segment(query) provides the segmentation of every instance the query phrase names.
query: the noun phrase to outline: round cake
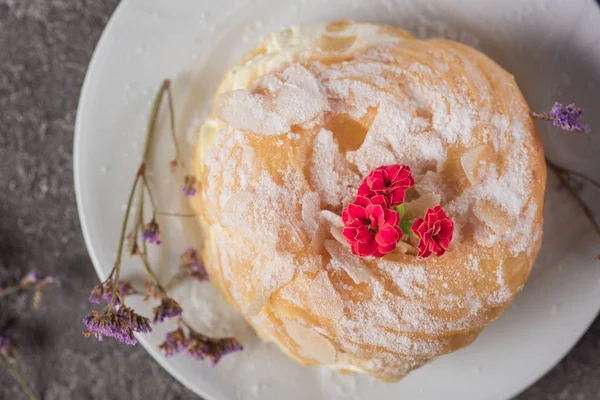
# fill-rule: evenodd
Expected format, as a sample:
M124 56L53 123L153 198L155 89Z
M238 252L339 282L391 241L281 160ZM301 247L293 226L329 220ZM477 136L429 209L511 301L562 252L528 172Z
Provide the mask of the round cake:
M349 21L297 26L272 35L228 71L215 94L214 110L199 131L193 164L201 195L191 198L205 235L201 255L211 278L229 304L239 310L263 340L275 343L284 353L306 365L325 365L338 371L364 373L384 381L395 381L437 356L449 353L472 343L482 330L506 310L526 281L541 244L543 206L546 174L543 150L526 103L513 77L489 58L468 46L442 39L420 40L394 27ZM384 247L376 237L379 250L363 253L348 234L348 210L363 200L361 189L376 171L397 175L407 170L411 180L402 193L402 209L389 205L394 227L400 220L414 223L411 230L391 232L398 244ZM432 252L423 250L416 226L440 209L451 235Z

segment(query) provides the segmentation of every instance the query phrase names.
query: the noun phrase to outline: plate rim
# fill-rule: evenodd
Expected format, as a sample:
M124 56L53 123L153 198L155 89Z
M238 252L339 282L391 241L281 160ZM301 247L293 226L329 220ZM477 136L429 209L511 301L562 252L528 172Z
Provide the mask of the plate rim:
M87 106L90 88L95 72L98 68L101 55L105 50L106 44L113 27L131 1L125 0L118 3L102 31L88 64L78 100L74 129L73 148L73 179L77 210L85 245L96 274L102 281L107 275L101 267L97 250L94 246L90 234L90 223L83 210L81 177L80 158L81 152L76 151L80 148L83 134L83 115ZM575 339L564 350L557 353L556 357L552 357L555 361L551 362L518 380L518 385L512 385L515 389L506 391L509 399L518 395L535 384L561 362L581 340L588 331L600 313L600 303L594 315L587 324L582 325L581 331L575 335ZM149 341L145 335L135 334L138 341L154 360L174 378L193 393L207 400L217 400L217 398L210 394L204 389L182 375L174 363L169 362ZM600 13L600 0L592 0L593 5Z
M86 106L91 79L93 78L91 71L95 70L98 64L100 55L108 39L109 31L128 2L125 0L118 3L105 26L97 42L86 70L78 101L74 128L73 151L73 174L77 211L85 246L95 271L100 280L106 279L107 274L101 269L99 259L90 237L89 223L83 211L80 178L81 170L77 167L81 161L78 150L82 135L83 113ZM175 366L167 361L147 339L145 335L134 333L137 340L151 357L155 361L176 380L193 393L207 400L217 400L213 396L202 390L180 374Z

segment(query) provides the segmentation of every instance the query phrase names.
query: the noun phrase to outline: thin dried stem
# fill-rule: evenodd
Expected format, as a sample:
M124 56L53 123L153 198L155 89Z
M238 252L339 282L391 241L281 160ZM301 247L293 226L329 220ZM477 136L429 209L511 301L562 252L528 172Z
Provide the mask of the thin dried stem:
M175 275L171 278L171 280L166 284L165 288L168 290L171 290L181 283L183 280L183 276L179 273Z
M5 288L0 289L0 297L6 296L16 292L23 289L20 285L12 285L14 286L9 286Z
M36 282L29 282L31 283L24 284L24 285L20 283L14 285L8 286L4 288L0 288L0 298L17 292L20 291L27 290L31 288L36 286Z
M121 229L117 253L117 257L115 261L114 267L115 271L115 283L118 284L120 277L120 269L124 244L125 240L127 225L135 193L139 180L140 176L143 172L138 172L135 178L130 192L124 217ZM114 290L109 305L111 309L115 306L114 305L118 291ZM143 169L140 167L140 171Z
M168 84L165 90L167 94L168 102L170 117L170 124L171 136L173 141L175 152L175 160L179 165L184 166L183 160L182 160L176 135L175 124L175 116L172 93L170 86L170 81L168 81Z
M535 118L537 119L549 121L553 119L554 118L550 117L547 113L538 113L531 111L530 110L530 115Z
M27 384L22 374L16 366L5 358L4 356L0 355L0 366L4 367L8 372L17 382L21 387L24 393L32 400L38 400L38 398L33 391Z
M199 214L189 213L174 213L168 212L156 211L156 215L164 216L177 217L186 217L184 218L197 217L198 215Z
M596 233L600 236L600 226L592 212L568 179L568 174L573 172L556 165L546 159L547 164L550 169L556 174L560 182L569 192L572 195L583 210L586 217L590 222ZM594 182L591 178L585 176L586 181ZM580 176L584 177L581 173Z
M577 177L587 181L588 182L600 189L600 182L586 175L574 170L570 170L559 166L546 158L547 163L555 172L559 173L563 173L570 174Z
M148 181L146 176L144 175L143 177L144 185L146 189L149 196L150 201L152 206L153 211L153 215L154 214L157 207L154 196L153 195Z
M129 255L135 255L138 250L138 246L137 241L140 228L143 224L143 207L144 193L141 189L138 193L136 212L133 221L133 226L130 231L128 235L131 242L129 250Z
M161 103L165 92L169 93L170 81L164 80L154 100L153 105L148 124L142 156L142 160L135 177L129 196L120 234L117 253L117 257L114 264L115 279L115 283L119 283L122 255L125 241L127 226L132 205L135 194L140 178L145 182L145 172L148 159L155 132ZM118 290L113 292L109 306L112 310L114 306Z
M167 295L167 290L163 287L159 279L154 272L151 267L147 258L146 253L139 253L139 255L141 259L147 274L150 279L155 283L157 288L161 291L163 295Z

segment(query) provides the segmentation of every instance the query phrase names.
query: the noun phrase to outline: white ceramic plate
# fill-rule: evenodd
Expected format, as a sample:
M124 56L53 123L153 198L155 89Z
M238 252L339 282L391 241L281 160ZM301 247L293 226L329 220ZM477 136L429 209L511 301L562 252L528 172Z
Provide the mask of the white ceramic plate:
M105 278L113 264L124 202L140 156L142 140L153 94L164 77L173 78L179 131L182 138L208 109L210 96L226 67L257 42L261 34L297 23L347 18L382 22L402 27L421 37L444 36L479 48L514 74L532 108L539 110L549 107L554 100L573 101L588 109L588 122L594 127L600 127L600 114L590 112L596 105L600 66L600 12L593 0L582 0L565 5L563 0L460 1L372 0L237 1L231 0L125 0L120 4L100 40L87 73L78 109L74 154L75 184L80 217L87 246L99 276ZM211 285L187 283L177 292L195 326L210 333L239 335L246 346L245 352L226 357L215 369L181 355L167 360L156 349L169 325L158 326L153 333L139 340L163 367L192 390L210 400L259 398L264 399L469 399L488 400L507 399L534 382L560 360L584 332L599 310L600 296L600 263L593 257L600 252L599 241L569 195L556 189L556 179L549 179L544 244L530 280L512 308L469 348L440 358L413 373L398 384L382 384L363 377L338 376L324 369L300 367L271 346L260 343L241 319L223 306ZM540 126L548 155L556 161L593 176L600 168L598 136L567 135L544 124ZM162 220L166 243L151 256L163 266L175 265L182 249L198 240L188 221ZM153 172L162 209L185 210L179 187L174 187L164 167ZM158 146L160 157L169 158L171 147L164 133ZM148 313L149 306L133 299L131 305ZM127 259L126 268L136 263Z

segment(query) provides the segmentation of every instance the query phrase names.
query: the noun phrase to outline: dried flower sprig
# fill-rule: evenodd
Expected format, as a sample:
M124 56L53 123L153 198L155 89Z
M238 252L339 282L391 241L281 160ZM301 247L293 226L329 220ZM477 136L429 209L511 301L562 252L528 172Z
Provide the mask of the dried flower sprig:
M41 299L41 295L42 291L48 284L56 282L56 278L52 275L42 275L34 271L31 271L26 275L16 284L4 287L0 287L0 297L2 297L13 293L30 289L34 289L34 308L37 308Z
M167 297L163 297L159 306L153 308L154 319L153 322L155 323L164 322L164 320L168 318L172 318L181 316L183 310L178 302L171 298Z
M180 261L180 274L184 277L190 277L195 279L199 281L204 281L210 279L207 272L199 258L196 250L192 248L188 248L181 256Z
M171 120L171 131L176 150L175 159L168 163L172 169L183 164L180 157L175 132L173 106L169 80L165 80L155 98L147 130L142 159L131 188L120 233L116 258L113 268L105 281L95 287L89 300L98 304L102 300L106 301L107 307L104 312L93 311L82 320L88 330L83 334L87 337L94 336L100 341L107 337L112 337L126 344L136 344L134 333L146 333L151 331L150 320L125 305L126 295L145 293L145 300L153 299L161 302L153 310L153 323L160 323L169 318L179 318L180 324L190 327L181 317L183 311L181 305L169 295L167 290L151 267L148 257L147 243L160 244L161 240L159 223L156 219L157 215L185 216L194 216L185 214L159 212L146 173L149 166L149 155L152 145L160 107L163 97L167 94ZM120 281L122 261L126 237L129 241L128 253L139 257L148 277L143 291L135 290L128 281ZM235 339L227 338L223 340L203 337L206 348L204 358L208 358L215 362L222 356L242 348ZM180 352L183 345L188 345L192 333L190 329L187 337L181 332L173 331L161 347L170 354ZM196 193L196 179L186 175L184 194L190 196ZM193 269L196 275L206 274L197 259L192 257L187 269ZM144 223L145 192L150 200L152 215L150 222ZM136 214L132 221L131 231L127 232L133 201L137 201ZM199 333L193 338L200 338Z
M233 337L221 338L211 338L194 330L189 324L181 319L180 326L175 330L167 333L164 341L158 346L164 353L168 357L184 352L198 360L210 360L212 365L216 365L221 358L230 353L243 350L243 347L238 340ZM184 330L184 326L187 331L187 336Z
M196 184L197 182L195 177L191 175L186 175L184 184L183 189L182 189L185 196L188 197L194 196L197 192Z
M580 190L573 184L569 178L571 175L585 180L600 190L600 183L592 178L578 172L561 167L546 158L546 164L556 175L562 186L564 186L575 199L583 211L596 233L600 236L600 225L595 216L583 199L580 194Z
M14 360L16 352L16 345L12 336L12 331L8 330L0 333L0 355L4 357L8 360Z
M196 249L192 248L188 248L181 254L180 259L179 271L165 287L170 290L185 280L190 278L200 282L209 280L209 276L197 253Z
M22 373L18 367L13 352L13 358L8 358L0 352L0 367L6 369L7 371L19 385L25 394L32 400L38 400L37 396L29 386L26 381ZM11 351L15 352L16 347ZM2 336L0 334L0 339Z
M37 396L27 384L20 369L18 368L16 360L17 346L10 330L0 331L0 367L3 367L17 382L21 387L24 393L32 400L37 400ZM13 293L30 289L34 289L33 304L33 308L37 308L41 302L43 289L49 284L56 282L56 278L52 275L42 275L34 271L26 275L16 284L5 287L0 287L0 297L6 296Z
M541 113L530 111L530 115L535 118L541 120L552 121L553 125L567 131L585 133L589 132L589 126L581 122L580 119L583 113L583 110L574 104L564 105L556 101L550 111Z
M161 245L161 237L160 239L161 234L159 225L154 217L153 217L149 223L145 224L142 229L142 237L145 242L152 244Z
M91 303L101 304L102 299L105 303L109 303L113 295L114 285L112 280L108 280L107 282L101 283L94 287L88 299ZM142 293L133 288L133 287L129 281L121 281L117 286L117 291L118 291L115 305L120 305L123 298L134 294L138 294Z
M586 217L590 222L595 232L600 236L600 225L595 216L583 199L580 194L582 188L572 182L571 177L575 177L587 181L600 190L600 182L579 172L567 169L556 164L546 158L546 163L549 169L555 173L561 184L561 186L566 188L575 199L584 212ZM589 125L583 124L580 120L583 113L582 109L572 104L565 106L561 103L555 102L551 110L546 113L536 113L530 110L530 115L535 118L543 120L552 121L554 126L570 132L580 132L585 133L589 132Z

